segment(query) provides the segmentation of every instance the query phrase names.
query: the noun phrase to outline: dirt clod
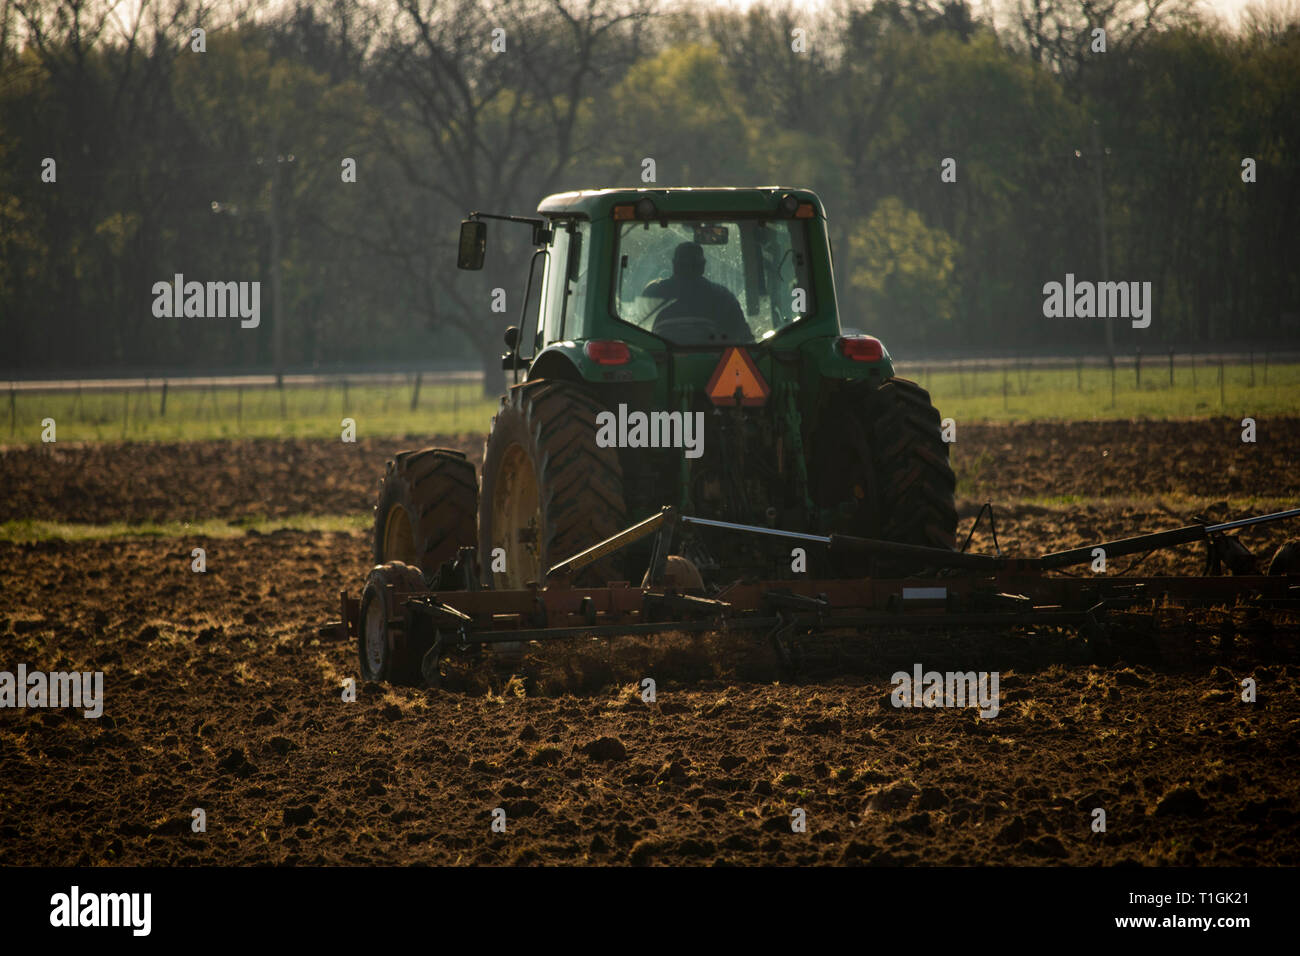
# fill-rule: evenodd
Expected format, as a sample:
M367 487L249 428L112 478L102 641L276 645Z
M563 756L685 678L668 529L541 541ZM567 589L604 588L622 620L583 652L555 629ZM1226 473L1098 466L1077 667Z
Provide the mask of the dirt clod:
M582 749L591 759L601 761L621 761L627 759L627 752L623 743L617 738L604 736L584 745Z

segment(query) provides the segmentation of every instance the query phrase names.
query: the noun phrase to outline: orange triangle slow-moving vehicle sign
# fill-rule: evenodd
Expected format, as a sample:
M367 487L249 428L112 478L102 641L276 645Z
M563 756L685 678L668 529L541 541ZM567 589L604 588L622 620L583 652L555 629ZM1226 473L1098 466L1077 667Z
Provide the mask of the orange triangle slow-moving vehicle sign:
M732 406L736 405L736 396L739 389L742 406L762 406L770 395L770 388L763 378L749 353L744 348L732 347L725 352L709 380L706 392L715 405Z

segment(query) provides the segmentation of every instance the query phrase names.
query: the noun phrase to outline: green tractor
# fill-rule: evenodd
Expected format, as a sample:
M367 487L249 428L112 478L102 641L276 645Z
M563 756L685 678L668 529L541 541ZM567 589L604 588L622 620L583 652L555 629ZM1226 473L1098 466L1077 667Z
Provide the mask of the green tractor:
M461 454L437 448L403 453L388 463L375 510L374 557L378 575L390 596L420 589L420 577L442 581L476 549L477 566L456 571L473 586L513 589L545 582L547 569L670 504L685 514L794 531L851 535L952 549L956 532L955 483L937 412L924 388L894 376L890 356L879 339L844 327L838 312L825 210L809 189L765 188L608 189L557 194L542 200L537 219L473 213L461 226L458 267L481 269L487 249L487 220L527 225L534 245L519 326L507 329L504 366L515 375L487 438L481 477ZM748 575L771 579L807 572L834 575L918 573L919 567L830 567L824 555L796 555L770 538L698 530L676 542L671 570L683 586L706 587ZM641 579L647 555L632 547L587 566L575 585ZM385 668L378 648L367 677ZM373 614L389 613L376 592Z

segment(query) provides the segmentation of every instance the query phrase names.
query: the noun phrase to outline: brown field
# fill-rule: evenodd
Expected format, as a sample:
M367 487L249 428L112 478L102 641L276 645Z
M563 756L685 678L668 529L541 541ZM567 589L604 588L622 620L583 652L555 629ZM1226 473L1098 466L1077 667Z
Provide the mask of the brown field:
M336 615L338 588L358 589L369 562L366 534L285 531L208 539L144 538L0 545L0 670L103 670L105 715L96 721L73 711L0 709L0 864L666 863L671 864L1300 864L1300 614L1264 631L1225 611L1184 616L1148 646L1106 667L1090 663L1071 632L873 634L810 641L800 675L784 676L767 646L739 636L616 641L580 639L533 650L522 661L457 664L447 689L430 691L361 684L356 704L340 700L341 683L357 673L354 648L318 638L315 626ZM1030 554L1184 524L1197 512L1224 519L1300 501L1300 419L1269 422L1257 445L1242 445L1233 421L964 426L952 454L959 473L963 535L984 499L996 503L1002 547ZM386 456L410 442L266 442L0 450L0 519L105 523L365 513ZM1000 671L1001 713L983 720L972 710L894 709L889 674L919 661L927 669ZM1191 546L1148 559L1142 573L1198 573L1201 553ZM1265 560L1297 525L1246 530L1240 539ZM635 688L648 675L658 682L658 703L643 704ZM192 546L207 548L208 573L190 572ZM439 440L480 457L482 438ZM1241 678L1258 681L1258 702L1240 701ZM191 808L206 810L207 833L190 832ZM791 833L790 811L806 812L807 833ZM489 829L496 807L506 810L507 833ZM1106 833L1089 829L1096 807L1107 811Z

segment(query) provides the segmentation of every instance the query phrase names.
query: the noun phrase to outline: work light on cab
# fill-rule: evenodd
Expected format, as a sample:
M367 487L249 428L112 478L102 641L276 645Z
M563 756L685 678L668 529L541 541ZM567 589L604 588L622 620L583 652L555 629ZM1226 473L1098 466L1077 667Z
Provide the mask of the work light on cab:
M656 218L658 212L657 207L652 199L645 197L634 203L614 205L612 215L616 221L633 220L650 221Z
M883 357L883 346L879 339L866 335L849 335L837 338L837 345L841 353L846 357L854 361L867 362L877 362Z
M625 342L617 340L592 340L584 344L584 353L588 358L600 365L620 365L627 364L631 358L630 348Z
M814 206L809 202L801 202L797 196L788 193L782 197L778 206L779 212L786 217L802 219L813 218L815 214Z

